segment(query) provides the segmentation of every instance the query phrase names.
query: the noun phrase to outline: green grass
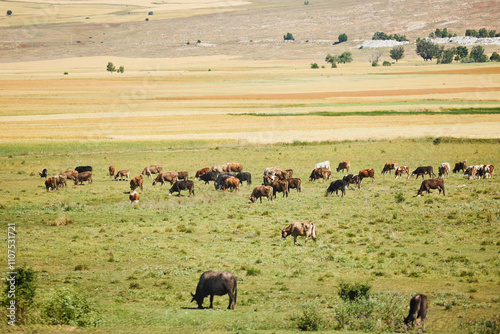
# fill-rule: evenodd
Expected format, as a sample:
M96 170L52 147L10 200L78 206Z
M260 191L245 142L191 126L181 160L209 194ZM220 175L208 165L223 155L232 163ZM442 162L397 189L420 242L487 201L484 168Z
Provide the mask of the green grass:
M0 156L0 178L3 191L0 205L4 230L8 222L17 223L17 262L31 265L38 273L36 302L41 305L59 288L68 287L84 295L102 310L102 327L80 331L124 333L143 331L152 332L297 332L297 323L294 319L308 303L320 303L322 317L334 322L334 312L342 302L338 295L340 283L369 283L374 293L428 294L430 303L426 328L430 333L458 331L461 321L474 321L500 312L499 208L500 186L497 175L492 179L468 181L463 175L453 174L445 181L447 197L439 196L436 191L419 198L415 196L422 180L394 179L393 175L379 175L384 163L391 160L409 166L433 165L467 159L469 164L486 163L499 166L499 143L495 140L443 140L436 146L431 139L243 146L232 143L189 142L95 143L73 152L78 144L48 143L42 155L36 152L37 144L10 144L7 155ZM160 163L167 170L188 170L192 178L196 169L231 161L239 161L253 176L253 186L242 186L238 192L216 192L212 186L195 180L196 196L168 196L169 185L152 187L152 180L146 180L139 204L128 203L128 182L112 181L107 174L108 165L131 170L131 176L137 176L147 164ZM331 160L334 180L343 177L335 169L337 161L351 159L352 172L368 167L376 169L375 182L366 179L359 190L349 190L345 197L323 196L329 182L306 181L315 162ZM198 310L190 301L201 273L207 270L230 271L238 277L238 299L235 311L227 311L228 296L215 297L213 310ZM260 174L265 167L276 165L291 169L304 182L301 194L293 190L286 199L280 193L274 201L251 204L248 198L253 187L260 184ZM94 183L47 193L37 171L46 167L51 175L82 164L94 166ZM306 246L293 246L293 239L281 240L279 230L294 221L313 221L317 226L317 243L309 241ZM30 329L40 332L66 331L62 328L40 324L35 314Z

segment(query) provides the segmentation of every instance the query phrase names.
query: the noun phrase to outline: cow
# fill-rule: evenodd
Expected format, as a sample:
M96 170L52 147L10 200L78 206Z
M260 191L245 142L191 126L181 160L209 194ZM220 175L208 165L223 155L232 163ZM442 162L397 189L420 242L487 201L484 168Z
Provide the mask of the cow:
M238 178L234 177L229 177L223 181L223 183L221 186L222 191L224 191L227 189L238 191L239 189L240 180Z
M46 191L49 192L51 190L58 190L58 187L56 178L52 177L45 179L45 183Z
M109 171L110 178L114 178L116 169L115 168L112 164L108 169Z
M220 173L224 172L227 167L227 165L215 165L211 167L210 171L214 171L215 172Z
M372 183L373 183L375 179L374 175L375 173L374 169L370 169L365 169L361 170L358 174L359 178L359 182L360 184L363 180L363 179L368 177L372 178Z
M85 171L87 172L82 172L78 173L78 175L77 179L74 180L74 185L78 185L79 181L82 186L84 181L88 181L89 186L91 183L92 185L92 172L90 171Z
M281 170L280 172L276 173L276 176L281 180L285 180L291 178L293 175L293 171L292 169L288 169L286 170Z
M304 245L306 244L309 237L311 237L316 244L316 238L315 227L314 223L310 222L293 222L287 227L281 230L282 239L285 239L288 235L293 235L294 239L294 244L296 244L297 236L305 236L305 240Z
M142 192L143 188L143 181L144 179L142 174L138 176L131 179L130 184L130 190L133 191L137 188L139 187L141 190Z
M138 203L139 201L139 195L135 190L131 190L129 194L129 198L131 203Z
M357 186L358 189L360 189L360 180L359 175L349 174L348 174L343 177L343 180L348 188L349 184L354 184L354 190Z
M181 171L176 173L179 175L177 175L177 179L180 180L187 180L189 179L188 174L188 172L186 171Z
M406 173L407 175L407 179L409 179L410 175L410 166L400 166L402 167L398 167L395 172L395 178L402 177L402 174Z
M266 167L263 172L263 174L264 176L269 175L273 176L280 172L281 172L281 168L278 166L274 167Z
M219 173L216 180L215 179L214 184L215 190L219 190L223 185L225 180L228 178L232 177L236 177L236 173L230 172L222 172L224 173Z
M247 185L251 185L251 174L248 172L239 172L236 176L240 181L240 183L244 183L242 182L245 181L247 182Z
M199 178L200 181L205 181L205 184L209 184L209 181L214 181L217 179L218 173L214 171L210 171L208 172L200 175Z
M122 180L122 178L130 179L130 171L128 170L121 170L117 172L114 178L115 179Z
M416 179L418 179L418 176L422 176L422 179L424 179L424 175L428 173L429 177L436 176L433 171L433 167L431 166L419 166L421 167L417 167L412 173L411 176L412 178L415 174L416 175Z
M484 175L482 175L486 178L492 178L494 173L494 165L485 165L484 168Z
M195 180L199 178L200 176L205 174L209 172L210 170L210 168L208 167L204 167L206 168L199 169L196 173L194 178Z
M46 168L43 169L38 172L40 177L44 178L48 178L47 177L48 172Z
M178 196L182 195L181 194L181 190L186 190L190 191L188 196L195 195L194 188L194 182L191 180L186 180L184 181L176 181L169 190L169 195L172 195L173 192L178 192Z
M421 294L417 294L411 298L410 303L410 308L408 316L404 320L404 324L407 325L411 324L414 325L418 317L420 317L422 322L426 320L426 317L428 305L428 299L426 295Z
M313 169L309 178L309 181L311 181L322 178L325 180L329 180L331 177L331 171L330 171L326 168L315 168L317 169Z
M323 161L325 162L316 163L315 168L326 168L331 171L330 165L330 161Z
M78 166L74 169L79 173L88 172L92 172L92 170L93 170L91 166Z
M260 198L260 202L262 203L262 197L267 197L268 201L272 201L273 199L273 187L271 186L259 186L255 188L254 188L250 197L251 202L255 204L256 200Z
M295 189L298 191L296 192L301 192L301 179L299 178L291 178L287 180L288 182L288 186L289 190L291 189Z
M273 175L267 174L269 175L264 175L263 178L263 185L269 186L270 185L274 182L277 177Z
M178 180L178 173L176 172L160 172L155 179L152 184L154 186L159 182L162 184L160 185L164 185L167 180L170 184L171 185Z
M428 195L430 193L430 189L438 189L440 195L441 191L443 192L443 196L445 196L444 180L442 179L428 179L423 181L417 194L418 198L422 195L423 191L426 191Z
M441 178L444 176L448 176L450 171L450 164L446 162L444 163L442 163L438 168L438 177Z
M347 183L343 180L338 180L331 182L331 183L327 189L326 191L326 195L324 196L328 196L329 194L333 194L333 191L335 191L337 196L338 196L338 191L340 190L343 198L345 194L347 186Z
M67 177L64 175L58 175L53 177L56 179L58 189L60 187L66 187L67 189Z
M162 166L158 165L148 165L150 166L146 166L141 173L142 176L147 175L148 178L152 178L152 174L158 174L162 172Z
M287 180L275 180L272 184L274 197L275 199L278 192L282 192L283 193L283 197L288 197L289 189Z
M225 172L234 172L239 173L237 172L242 172L243 168L244 167L240 164L236 162L232 162L234 163L227 163L226 165Z
M398 163L396 162L388 162L387 164L386 162L382 170L381 174L385 174L385 173L389 172L390 175L392 170L396 170L398 167Z
M210 304L209 308L213 308L213 299L215 295L220 296L227 294L229 295L229 304L228 309L234 309L236 304L237 294L237 277L228 272L205 271L200 277L195 294L191 294L192 298L191 302L196 301L199 309L203 309L202 305L205 297L210 296Z
M464 173L467 168L467 160L463 160L465 161L459 161L455 163L455 166L453 170L453 173L456 173L460 171Z
M68 180L76 180L78 176L78 172L75 170L68 170L61 173L60 174L60 175L64 175L66 176Z
M336 170L338 172L342 170L344 173L344 170L347 170L347 173L349 173L350 167L350 161L348 160L343 161L339 162L338 166Z

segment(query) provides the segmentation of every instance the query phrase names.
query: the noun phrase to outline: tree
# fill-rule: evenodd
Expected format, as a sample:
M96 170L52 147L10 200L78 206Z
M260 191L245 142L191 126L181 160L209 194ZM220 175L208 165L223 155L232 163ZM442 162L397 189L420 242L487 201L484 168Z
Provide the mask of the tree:
M124 73L124 66L120 66L118 70L116 71L119 73Z
M448 64L452 62L454 57L456 53L456 49L455 48L451 48L443 51L438 59L438 64Z
M295 40L295 39L292 34L288 32L287 34L283 36L284 40Z
M500 56L497 52L493 52L490 58L490 61L500 62Z
M425 39L421 39L417 41L416 46L416 53L420 56L426 61L435 58L439 57L440 51L440 49L438 45L432 42Z
M331 63L333 68L336 68L339 61L339 57L334 55L327 54L326 59L325 57L325 62Z
M383 53L380 51L378 50L374 52L371 55L372 66L378 66L378 64L379 61ZM373 65L373 63L376 63L377 65Z
M318 69L319 67L320 66L316 63L311 63L311 69Z
M340 34L338 37L339 43L346 42L348 40L348 36L344 33Z
M479 37L484 38L488 37L489 35L488 31L484 28L482 28L478 31Z
M401 45L397 46L394 46L390 51L390 57L395 60L396 60L396 62L400 59L404 58L404 47Z
M472 48L470 52L470 58L475 62L485 62L489 59L488 58L484 53L484 49L482 46L478 45Z
M116 71L116 69L112 62L108 62L106 70L110 72L111 73Z
M340 62L344 64L347 62L347 63L352 62L352 53L350 52L345 52L338 56L339 63Z
M458 46L456 49L456 54L459 58L460 59L464 58L468 56L468 48L465 46Z

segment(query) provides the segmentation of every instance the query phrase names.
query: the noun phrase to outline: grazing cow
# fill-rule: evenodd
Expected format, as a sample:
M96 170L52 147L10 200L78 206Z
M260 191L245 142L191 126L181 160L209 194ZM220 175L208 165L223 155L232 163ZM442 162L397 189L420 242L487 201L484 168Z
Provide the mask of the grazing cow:
M47 178L45 181L46 191L49 192L51 190L58 190L57 179L54 177L50 177L52 178Z
M492 178L494 173L494 165L485 165L484 168L484 173L483 177L488 178Z
M180 171L182 172L178 172L177 179L180 180L188 180L188 172L186 171Z
M58 189L60 187L66 187L67 189L67 177L64 175L58 175L53 177L56 178L57 185Z
M441 178L444 176L448 176L450 171L450 164L446 162L444 163L442 163L438 168L438 177Z
M160 185L164 185L167 180L170 184L171 185L178 180L178 173L176 172L160 172L155 179L152 184L154 186L159 182L162 184Z
M262 203L262 197L267 197L268 201L272 201L273 193L273 187L271 186L259 186L255 188L254 188L250 197L251 202L255 204L256 200L260 198L260 202Z
M296 244L297 236L305 236L305 240L304 245L306 244L309 237L311 237L316 244L316 240L315 225L311 222L293 222L287 228L281 230L282 239L285 239L288 235L293 235L294 239L294 244Z
M66 176L68 180L76 180L78 176L78 172L75 170L68 170L61 173L60 174L60 175L64 175Z
M214 171L215 172L220 173L224 172L227 167L226 165L215 165L211 167L210 171Z
M141 173L142 176L147 175L148 178L152 178L152 174L158 174L162 172L162 166L158 165L149 165L151 166L146 166Z
M327 189L326 192L326 196L330 195L328 194L333 194L333 191L335 191L337 196L338 196L338 191L340 190L343 198L345 194L347 186L347 183L343 180L338 180L331 182L331 183Z
M238 191L239 189L240 180L238 178L234 177L230 177L226 179L225 179L221 187L222 191L224 191L227 189Z
M232 177L236 177L236 173L230 172L222 172L224 173L219 173L216 180L215 179L214 184L215 190L219 190L223 185L225 180L228 178Z
M329 180L331 177L331 171L330 171L326 168L315 168L317 169L313 169L309 178L309 181L311 181L322 178L325 180Z
M240 181L240 183L244 183L242 182L245 181L247 182L247 185L251 185L251 174L248 172L239 172L236 176Z
M274 197L275 199L278 192L282 192L283 193L283 197L288 197L289 189L287 180L275 180L272 184Z
M354 190L357 186L358 189L360 189L360 180L359 175L349 174L348 174L343 177L343 180L348 188L349 184L354 184Z
M358 174L359 178L359 183L361 183L363 179L368 177L372 178L372 183L373 183L375 179L374 174L374 169L370 169L365 169L361 170Z
M204 168L200 169L196 172L194 179L198 179L200 176L205 174L209 172L210 170L209 166Z
M239 173L237 172L242 172L243 168L244 167L240 164L236 162L232 162L234 163L227 163L226 165L225 172L234 172Z
M78 166L74 169L79 173L88 172L92 172L92 170L93 170L91 166Z
M205 181L205 184L209 184L209 181L216 181L218 174L218 173L214 171L210 171L208 172L199 176L199 180L204 181Z
M330 161L326 161L318 163L315 166L315 168L326 168L331 171L330 165Z
M285 180L291 178L292 178L293 174L293 170L291 169L286 169L288 170L283 170L275 174L281 180Z
M301 179L299 178L291 178L287 180L288 182L288 186L289 190L291 189L295 189L298 191L296 192L301 192Z
M385 163L385 164L381 173L381 174L385 174L385 173L389 172L390 175L392 170L396 170L398 167L398 163L396 162L387 162L389 163Z
M143 188L143 181L144 179L142 174L138 176L131 179L130 183L130 187L131 191L135 191L134 190L139 187L141 190L142 192Z
M410 303L410 308L408 316L404 320L405 325L411 324L414 325L418 317L420 317L422 322L426 320L426 317L428 305L428 299L426 295L421 294L417 294L411 298Z
M194 182L191 180L187 180L185 181L176 181L169 190L169 195L170 195L174 192L178 192L178 196L182 195L180 194L181 190L186 190L190 191L188 196L194 195Z
M48 178L47 177L48 172L46 168L45 168L40 171L39 172L40 177L44 178Z
M129 198L131 203L138 203L139 201L139 194L134 190L132 191L130 191Z
M117 172L115 176L115 180L118 179L118 180L122 180L123 178L128 179L130 178L130 171L128 170L121 170Z
M347 171L347 173L349 173L350 167L350 161L348 160L344 160L346 161L341 161L338 165L337 169L336 170L338 173L341 169L344 173L345 168Z
M418 176L422 175L422 179L424 179L424 175L428 173L429 177L436 176L433 171L433 167L431 166L419 166L421 167L417 167L411 174L412 178L415 174L416 175L416 179L418 179Z
M455 163L455 166L453 170L453 173L456 173L460 171L464 173L467 168L467 160L463 160L465 161L460 161Z
M407 175L407 179L409 179L410 175L410 166L402 166L397 168L395 174L395 178L402 177L402 174L406 173Z
M228 272L205 271L201 276L198 283L195 294L191 294L192 298L191 302L196 301L199 309L203 309L202 305L205 297L210 296L210 304L209 308L213 308L213 299L215 295L220 296L227 294L229 295L229 304L228 309L234 309L236 304L237 294L237 277Z
M443 196L445 196L444 180L442 179L428 179L423 181L417 194L418 198L422 195L423 191L426 191L428 195L430 193L430 189L438 189L440 195L441 191L443 192Z
M78 173L78 176L76 180L74 180L74 185L78 185L79 181L82 186L84 181L88 181L89 186L91 183L92 185L92 173L91 171L88 171L84 172Z
M115 176L115 172L116 170L114 166L112 165L108 167L109 171L110 178L113 178Z
M280 172L281 172L281 168L278 166L274 167L268 167L264 169L263 174L264 176L269 175L273 176Z

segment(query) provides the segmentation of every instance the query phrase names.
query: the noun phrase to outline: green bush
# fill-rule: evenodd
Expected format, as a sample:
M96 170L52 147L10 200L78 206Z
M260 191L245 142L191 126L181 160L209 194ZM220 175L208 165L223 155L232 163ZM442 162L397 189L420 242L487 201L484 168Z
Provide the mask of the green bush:
M95 306L90 303L87 299L74 291L66 288L58 289L53 296L42 305L41 318L47 323L51 325L67 325L81 327L95 327L99 326L102 320L100 313Z
M388 61L384 61L383 64L383 66L391 66L391 63Z
M316 63L312 63L311 65L311 69L318 69L319 67L320 66Z
M12 15L12 11L11 10L7 10L7 14L8 16Z
M338 294L341 299L345 301L349 300L352 301L357 300L361 298L365 298L365 299L369 297L369 292L372 286L367 283L349 283L343 282L339 284L339 290Z
M471 334L493 334L500 333L500 315L495 316L490 318L482 317L475 321L468 321L462 322L460 326L464 331L464 333Z
M372 64L371 62L372 67L376 67L379 66L378 61L374 60L373 62L372 60Z
M12 275L6 276L5 285L3 296L1 303L2 308L6 308L11 307L13 300L15 303L15 318L8 317L9 320L14 320L16 324L22 324L26 323L29 311L33 305L36 292L35 282L37 275L36 271L29 267L23 266L14 269L12 272L16 272L15 280L12 280ZM14 291L11 290L12 282L15 287Z
M343 33L339 35L338 38L339 43L342 43L347 41L348 40L348 36L344 33Z
M292 34L288 32L287 34L283 36L284 40L295 40L295 39Z
M497 52L493 52L490 58L490 62L491 61L499 62L500 60L500 56Z
M322 315L322 313L318 308L317 303L306 303L308 304L301 305L302 315L298 316L293 319L297 323L297 328L303 331L317 331L327 329L327 325L325 320Z

